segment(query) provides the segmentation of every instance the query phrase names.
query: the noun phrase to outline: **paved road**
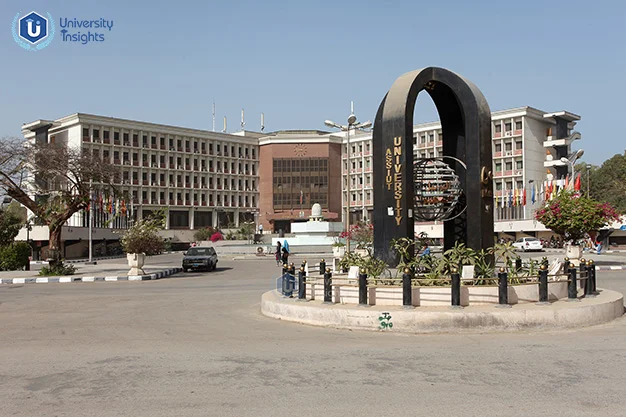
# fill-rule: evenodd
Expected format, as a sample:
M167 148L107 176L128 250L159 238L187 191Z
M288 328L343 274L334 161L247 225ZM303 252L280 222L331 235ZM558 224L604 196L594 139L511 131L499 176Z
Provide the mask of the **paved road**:
M298 325L265 318L259 313L261 293L273 287L278 270L272 259L236 260L222 257L217 272L180 274L173 278L155 281L0 286L0 416L422 416L624 416L626 408L626 320L622 318L610 324L576 331L493 334L408 336L384 332L344 331ZM608 272L599 275L599 285L626 293L626 273ZM155 263L177 265L181 255L168 255L153 259Z

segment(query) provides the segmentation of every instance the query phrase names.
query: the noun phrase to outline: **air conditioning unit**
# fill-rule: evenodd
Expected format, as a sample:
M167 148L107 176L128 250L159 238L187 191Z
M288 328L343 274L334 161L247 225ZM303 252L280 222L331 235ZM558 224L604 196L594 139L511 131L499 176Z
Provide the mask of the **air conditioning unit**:
M152 165L153 168L157 168L158 166L158 164L154 163Z
M123 184L129 185L130 183L130 181L129 180L125 180L124 179Z
M130 165L130 161L126 160L122 163L125 165Z
M512 151L507 151L506 154L506 156L512 156Z
M508 131L509 132L505 132L505 136L511 136L512 134L512 132Z

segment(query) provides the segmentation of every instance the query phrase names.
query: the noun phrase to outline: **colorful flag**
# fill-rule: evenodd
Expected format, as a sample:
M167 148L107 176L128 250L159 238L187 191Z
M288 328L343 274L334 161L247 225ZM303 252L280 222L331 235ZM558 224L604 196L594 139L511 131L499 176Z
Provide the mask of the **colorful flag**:
M536 192L535 185L533 182L531 192L531 203L534 204L536 200Z
M127 211L125 201L126 200L122 200L120 204L121 204L120 210L122 215L125 216L127 215Z
M580 191L581 189L581 174L579 173L576 177L576 178L574 182L574 190L576 191Z
M522 205L525 206L526 204L526 190L524 186L522 193Z
M508 207L512 207L513 203L513 194L512 190L509 190L509 196Z

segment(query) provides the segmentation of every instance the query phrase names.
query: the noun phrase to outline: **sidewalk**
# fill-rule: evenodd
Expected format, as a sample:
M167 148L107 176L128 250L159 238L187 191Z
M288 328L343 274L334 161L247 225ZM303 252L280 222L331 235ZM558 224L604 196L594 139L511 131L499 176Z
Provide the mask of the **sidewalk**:
M95 265L79 263L74 264L76 268L76 274L68 276L57 276L43 277L39 275L39 268L33 269L31 264L31 271L0 271L0 284L54 283L86 282L105 281L136 281L160 279L177 273L183 270L179 267L172 267L172 265L158 265L148 264L143 269L146 275L127 276L129 269L126 258L119 258L118 261Z

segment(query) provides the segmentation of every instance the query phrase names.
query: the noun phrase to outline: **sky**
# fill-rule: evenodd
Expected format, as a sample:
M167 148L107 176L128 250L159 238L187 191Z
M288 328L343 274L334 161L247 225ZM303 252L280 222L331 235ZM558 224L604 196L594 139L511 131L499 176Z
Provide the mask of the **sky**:
M574 147L586 150L581 160L595 165L626 149L622 123L625 117L626 75L626 2L622 0L526 0L522 2L502 0L326 1L150 0L1 0L0 5L0 103L0 137L19 136L21 124L40 119L54 119L77 112L212 130L212 105L216 105L216 130L221 131L225 115L229 132L240 130L241 109L245 109L246 130L260 131L260 114L265 113L265 132L288 129L323 129L326 118L345 125L352 101L359 121L372 120L382 99L396 78L408 71L431 66L445 67L468 78L482 90L492 111L527 106L550 112L565 110L582 116L576 128L583 137ZM56 35L46 48L27 52L13 40L12 21L32 11L52 16ZM112 21L112 29L67 28L67 34L90 31L101 34L105 40L82 43L63 40L61 23L72 19ZM415 123L439 120L431 98L421 92L415 109Z

